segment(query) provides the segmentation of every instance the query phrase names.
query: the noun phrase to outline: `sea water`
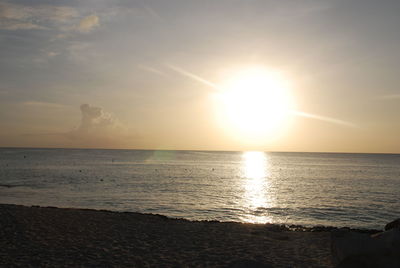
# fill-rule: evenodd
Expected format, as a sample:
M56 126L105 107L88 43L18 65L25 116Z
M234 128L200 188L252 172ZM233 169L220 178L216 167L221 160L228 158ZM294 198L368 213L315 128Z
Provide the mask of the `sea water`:
M53 149L40 149L0 148L0 203L100 209L154 213L193 220L210 220L264 223L296 224L308 226L318 225L361 228L382 228L387 222L400 217L400 155L390 154L289 153L263 152L171 151L125 150Z

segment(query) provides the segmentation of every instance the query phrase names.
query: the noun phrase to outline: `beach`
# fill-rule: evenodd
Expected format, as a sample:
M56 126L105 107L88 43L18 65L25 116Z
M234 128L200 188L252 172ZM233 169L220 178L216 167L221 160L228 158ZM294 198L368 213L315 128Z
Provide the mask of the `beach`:
M254 267L332 267L330 247L330 232L325 230L292 231L283 226L268 224L249 224L230 222L198 221L190 221L182 219L171 219L164 216L126 212L115 212L96 210L10 205L2 204L0 208L0 266L5 267L246 267L250 265Z

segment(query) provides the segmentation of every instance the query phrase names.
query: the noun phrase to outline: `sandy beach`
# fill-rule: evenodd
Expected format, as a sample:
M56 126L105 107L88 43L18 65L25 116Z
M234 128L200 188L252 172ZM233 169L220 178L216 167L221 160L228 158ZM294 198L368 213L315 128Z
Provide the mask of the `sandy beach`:
M228 222L191 221L179 219L172 219L159 215L103 211L83 209L70 209L46 207L30 207L14 205L0 205L0 267L7 267L332 267L330 248L330 232L325 230L292 231L280 226L268 224L248 224Z

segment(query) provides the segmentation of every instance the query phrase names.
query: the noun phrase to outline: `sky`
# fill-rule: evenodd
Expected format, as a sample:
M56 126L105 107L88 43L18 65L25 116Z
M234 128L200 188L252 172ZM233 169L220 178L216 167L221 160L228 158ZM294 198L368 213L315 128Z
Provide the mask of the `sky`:
M0 1L0 147L108 148L194 150L239 150L400 153L400 73L400 2L393 0L376 1L368 0L157 0L34 0ZM220 105L214 99L219 86L232 77L232 70L246 69L255 66L279 72L288 82L295 111L280 132L255 138L240 136L218 116Z

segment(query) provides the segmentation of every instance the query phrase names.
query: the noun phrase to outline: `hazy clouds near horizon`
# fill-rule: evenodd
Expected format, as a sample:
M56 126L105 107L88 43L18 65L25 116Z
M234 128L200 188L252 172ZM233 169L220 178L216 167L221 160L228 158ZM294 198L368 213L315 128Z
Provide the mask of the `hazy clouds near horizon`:
M400 55L397 50L400 39L400 1L349 0L251 1L244 0L196 1L192 0L106 1L93 0L73 1L20 0L0 1L0 146L150 148L239 150L248 149L290 151L327 151L400 152L400 88ZM289 129L280 139L250 146L229 138L217 123L210 98L210 88L169 69L168 65L178 66L214 83L223 79L225 71L232 67L259 65L282 71L291 80L297 108L303 112L354 122L359 128L350 128L308 118L296 118ZM100 117L105 126L107 139L92 139L92 143L76 138L68 139L61 135L40 135L48 133L82 133L89 124L94 130ZM91 105L85 108L100 107L105 114L95 119L78 108L85 102ZM121 128L115 132L115 121Z

